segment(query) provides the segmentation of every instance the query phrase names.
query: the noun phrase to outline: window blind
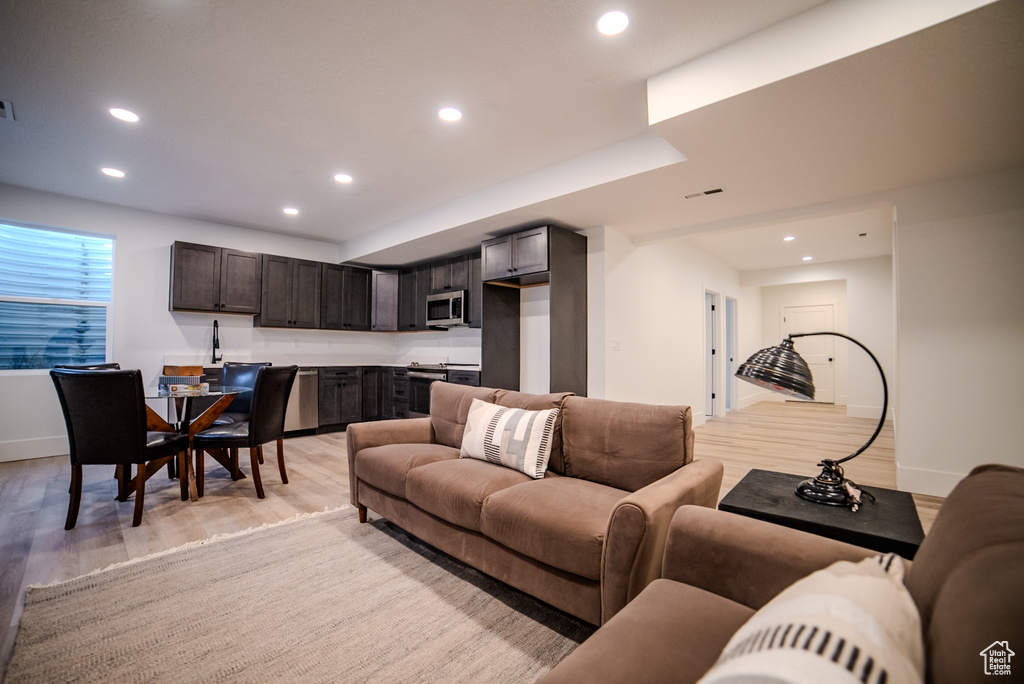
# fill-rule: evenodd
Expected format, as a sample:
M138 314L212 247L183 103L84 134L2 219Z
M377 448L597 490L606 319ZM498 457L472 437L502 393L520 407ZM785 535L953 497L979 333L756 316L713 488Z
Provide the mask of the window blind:
M107 322L110 304L113 260L113 239L100 237L0 224L0 369L50 368L58 364L103 363L106 359Z

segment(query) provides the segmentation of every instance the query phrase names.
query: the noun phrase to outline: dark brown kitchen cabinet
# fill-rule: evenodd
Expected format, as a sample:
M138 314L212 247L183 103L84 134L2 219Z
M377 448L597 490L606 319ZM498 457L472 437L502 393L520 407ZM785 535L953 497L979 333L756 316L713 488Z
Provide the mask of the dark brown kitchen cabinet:
M403 331L420 331L429 329L426 323L426 299L430 292L431 270L430 264L424 264L401 271L399 277L399 313L398 330Z
M383 382L382 367L363 367L361 383L362 399L362 421L379 420L383 417Z
M204 311L224 313L257 314L261 311L262 255L219 247L181 242L174 242L171 251L170 311Z
M371 274L369 270L355 267L331 264L323 264L320 328L324 329L347 330L370 330L370 320Z
M382 419L388 419L409 418L409 388L408 369L400 367L387 367L382 369L383 373L382 408Z
M362 367L324 367L318 369L318 418L321 431L330 431L330 426L363 421Z
M468 276L468 260L466 255L460 255L433 262L430 269L431 277L430 292L434 294L467 289L469 281Z
M256 326L271 327L319 328L321 312L320 298L321 294L322 263L270 255L263 255L262 298L261 310L254 322Z
M372 292L371 331L397 331L399 314L399 275L397 271L381 271L373 270L372 275Z
M549 269L548 257L549 251L548 239L549 231L547 225L484 241L481 246L481 277L484 282L513 279L522 284L533 284L544 281L525 277L546 273Z
M467 323L469 328L481 328L482 318L482 290L481 257L479 252L468 255L468 267L469 279L467 292L468 302L468 308Z

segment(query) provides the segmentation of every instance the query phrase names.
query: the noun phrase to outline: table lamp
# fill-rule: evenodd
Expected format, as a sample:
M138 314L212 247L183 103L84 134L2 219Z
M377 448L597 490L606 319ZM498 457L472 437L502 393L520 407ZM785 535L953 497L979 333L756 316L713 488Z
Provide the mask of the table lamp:
M860 490L853 482L845 478L841 464L854 458L866 450L878 436L884 424L888 402L887 382L881 366L876 357L859 341L842 333L830 332L792 333L779 345L758 351L739 367L735 375L739 378L775 392L798 398L813 400L815 392L811 371L807 363L794 348L793 339L807 336L832 335L847 339L863 349L874 362L881 376L884 397L881 415L878 425L866 443L853 453L840 459L823 459L818 465L822 467L821 475L799 483L796 492L797 496L809 501L826 505L849 506L855 511L860 502Z

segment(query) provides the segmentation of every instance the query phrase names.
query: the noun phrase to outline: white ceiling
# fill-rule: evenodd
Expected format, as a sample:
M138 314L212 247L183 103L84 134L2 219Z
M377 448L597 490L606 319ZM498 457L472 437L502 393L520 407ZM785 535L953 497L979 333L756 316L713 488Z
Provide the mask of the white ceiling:
M484 197L494 188L549 182L559 170L594 165L590 183L570 183L550 196L462 214L404 244L387 243L355 254L363 263L401 263L464 248L492 233L536 221L552 220L578 228L611 225L637 240L748 229L781 211L807 231L845 223L837 217L804 220L792 211L930 181L1024 165L1020 112L1024 110L1024 2L1005 0L906 38L649 127L647 119L647 79L813 8L822 0L558 0L433 0L429 2L220 0L202 3L192 0L1 0L0 5L0 99L12 102L17 121L0 124L0 182L153 211L340 243L370 243L402 226L441 220L445 207ZM629 173L601 175L603 151L651 147L653 137L676 157ZM614 7L628 12L632 23L621 36L606 38L593 29L599 14ZM708 236L701 245L746 269L765 265ZM123 124L106 114L110 106L124 106L142 115L139 124ZM435 112L447 105L460 107L465 117L455 125L439 121ZM117 181L98 173L101 166L121 167L128 175ZM694 201L681 195L716 187L726 192ZM331 178L337 172L350 173L356 181L342 186ZM862 237L836 253L860 254ZM301 209L295 218L281 212L289 204Z

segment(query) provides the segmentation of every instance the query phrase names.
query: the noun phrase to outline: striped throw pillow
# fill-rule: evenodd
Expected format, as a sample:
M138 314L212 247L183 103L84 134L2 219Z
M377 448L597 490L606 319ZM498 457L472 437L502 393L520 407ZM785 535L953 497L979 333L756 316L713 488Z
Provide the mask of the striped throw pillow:
M555 408L535 411L505 407L473 399L469 412L459 456L479 459L518 470L535 479L543 479L551 453L554 427L559 410Z
M902 560L893 553L865 559L859 563L839 561L798 581L779 594L756 613L734 635L714 666L697 684L821 684L889 684L923 682L923 641L917 608L902 582L904 569Z

